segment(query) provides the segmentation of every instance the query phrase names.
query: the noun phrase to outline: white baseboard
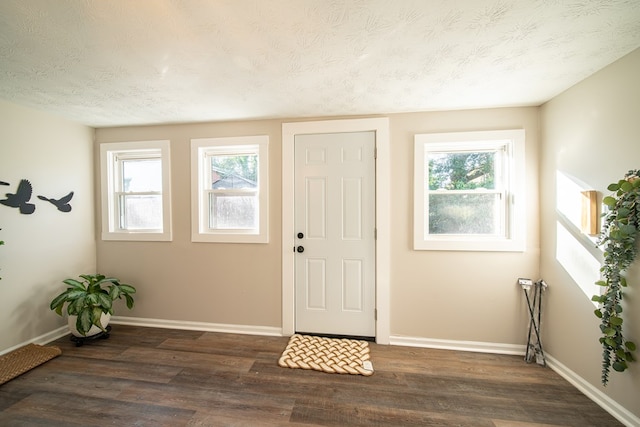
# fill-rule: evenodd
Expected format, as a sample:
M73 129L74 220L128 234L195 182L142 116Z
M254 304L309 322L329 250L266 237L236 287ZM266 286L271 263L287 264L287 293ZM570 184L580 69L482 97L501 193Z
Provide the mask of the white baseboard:
M636 416L628 410L620 405L597 388L588 382L550 355L546 354L547 365L589 398L617 419L627 427L640 427L640 418Z
M273 327L246 325L218 324L202 322L178 321L159 319L139 318L131 317L115 316L111 318L110 324L115 324L172 329L193 330L197 331L216 332L244 334L270 336L282 336L282 329L278 327Z
M513 355L525 355L526 346L513 344L494 343L467 341L459 341L436 339L421 338L401 336L390 336L390 345L430 348L452 350Z
M117 316L113 316L110 321L110 324L115 324L172 329L191 330L207 332L217 332L243 334L269 336L283 336L281 328L277 327L256 326L250 325L217 324L202 322L178 321L159 319L140 318ZM39 336L6 349L0 351L0 356L20 348L31 343L43 345L48 344L60 338L70 334L68 326L65 325L52 331Z
M35 344L44 345L56 340L64 336L69 334L69 330L67 326L64 326L19 344L7 349L0 351L0 356L8 353L29 344Z

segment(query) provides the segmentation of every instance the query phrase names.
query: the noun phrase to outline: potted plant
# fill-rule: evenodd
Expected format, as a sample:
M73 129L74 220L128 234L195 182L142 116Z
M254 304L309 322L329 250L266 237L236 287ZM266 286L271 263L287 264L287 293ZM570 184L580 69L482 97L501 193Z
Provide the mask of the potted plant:
M636 349L635 343L627 339L623 334L622 300L627 282L624 273L636 258L638 250L638 239L640 228L640 170L630 170L623 179L608 186L608 190L615 193L604 198L603 202L609 209L604 218L603 229L597 244L604 247L604 262L601 268L602 279L597 281L597 285L604 287L604 291L600 294L592 296L592 300L600 304L594 314L601 320L600 329L602 335L599 339L603 349L602 370L601 380L603 385L607 386L610 368L623 373L628 367L628 363L635 360L633 353Z
M69 287L50 302L50 309L62 316L63 306L67 304L69 327L73 335L80 337L86 337L95 335L101 332L106 332L106 328L113 311L113 300L125 298L127 307L131 309L134 305L132 294L136 293L136 289L132 285L120 283L119 279L105 276L101 274L84 274L79 276L81 281L70 278L62 281Z

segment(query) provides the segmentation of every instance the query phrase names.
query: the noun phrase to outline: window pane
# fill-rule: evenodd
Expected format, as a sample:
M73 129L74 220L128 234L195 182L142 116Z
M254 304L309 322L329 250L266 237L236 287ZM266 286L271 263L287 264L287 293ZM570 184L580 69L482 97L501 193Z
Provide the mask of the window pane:
M464 190L480 188L489 189L495 189L495 168L494 168L496 153L495 151L487 152L470 152L428 153L428 162L429 190L443 189L452 190Z
M258 229L258 204L256 195L239 195L219 194L211 193L209 200L210 216L209 214L210 222L209 227L213 229Z
M158 195L123 195L121 199L122 200L121 207L124 209L121 213L121 228L128 230L143 230L162 229L162 196Z
M124 192L137 192L162 191L162 176L161 159L131 159L122 161L122 187Z
M217 189L252 189L257 188L257 166L258 158L257 154L240 154L236 155L215 155L210 157L211 161L211 184L208 188Z
M490 193L492 194L429 194L429 234L469 234L494 235L499 232L497 225L500 213L500 194Z

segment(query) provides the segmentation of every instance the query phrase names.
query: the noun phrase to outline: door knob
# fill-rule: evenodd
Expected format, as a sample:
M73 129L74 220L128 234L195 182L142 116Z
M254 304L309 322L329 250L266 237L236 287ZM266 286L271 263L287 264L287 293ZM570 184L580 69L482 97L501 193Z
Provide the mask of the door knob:
M297 252L300 253L304 252L304 247L302 246L298 246L296 249Z

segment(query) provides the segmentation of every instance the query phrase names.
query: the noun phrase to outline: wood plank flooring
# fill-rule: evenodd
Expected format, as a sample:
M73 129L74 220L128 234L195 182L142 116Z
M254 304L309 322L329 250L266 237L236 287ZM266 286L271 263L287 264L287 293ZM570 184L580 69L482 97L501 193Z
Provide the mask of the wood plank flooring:
M50 344L62 347L63 355L32 370L0 387L0 426L192 426L386 426L558 427L621 426L619 422L550 369L524 362L522 357L370 344L375 374L370 377L331 374L278 367L277 362L289 339L285 337L268 337L113 325L111 337L77 347L66 337Z

